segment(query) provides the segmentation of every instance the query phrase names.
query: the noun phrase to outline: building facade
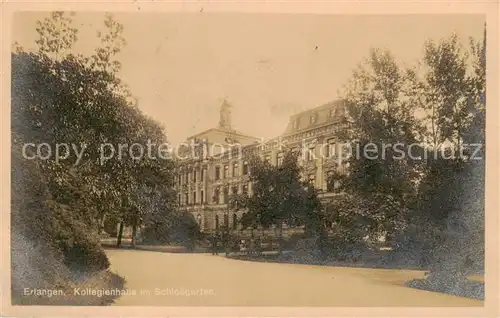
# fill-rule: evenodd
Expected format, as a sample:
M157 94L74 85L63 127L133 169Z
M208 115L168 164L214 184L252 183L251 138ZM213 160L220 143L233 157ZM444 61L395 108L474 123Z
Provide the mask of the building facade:
M341 172L346 168L339 156L342 147L337 138L339 131L346 129L347 125L345 105L343 101L336 101L292 115L283 134L270 140L262 140L239 132L231 127L231 105L224 100L220 112L220 121L218 126L188 138L185 148L179 150L177 176L175 181L179 205L182 210L193 214L203 231L212 231L221 227L235 229L239 227L238 221L245 211L229 211L229 196L234 193L246 193L252 196L252 185L249 178L250 171L248 158L253 154L274 165L280 165L287 149L300 150L299 163L302 167L302 176L318 189L322 200L332 200L336 193L336 185L327 183L328 175L337 170Z

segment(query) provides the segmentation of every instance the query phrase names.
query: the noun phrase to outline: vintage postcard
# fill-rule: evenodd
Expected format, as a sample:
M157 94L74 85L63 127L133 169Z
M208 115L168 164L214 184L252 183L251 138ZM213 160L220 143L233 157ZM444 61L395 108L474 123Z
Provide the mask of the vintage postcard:
M252 3L234 2L12 2L2 4L2 107L5 145L2 232L2 314L9 316L387 316L498 316L498 199L496 183L498 179L498 2L279 2Z

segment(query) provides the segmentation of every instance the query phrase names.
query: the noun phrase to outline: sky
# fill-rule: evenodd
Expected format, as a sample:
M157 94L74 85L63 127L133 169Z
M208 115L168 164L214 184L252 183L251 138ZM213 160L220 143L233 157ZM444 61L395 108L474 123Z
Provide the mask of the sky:
M484 24L484 15L331 15L236 13L124 13L114 13L114 18L125 26L123 34L128 44L116 57L123 64L119 75L139 101L139 108L164 125L169 140L175 144L194 134L216 126L218 122L220 105L225 97L233 106L232 126L241 132L260 138L270 138L282 134L292 114L327 103L338 98L343 87L352 75L353 70L368 54L371 47L389 49L402 66L410 66L422 57L425 40L438 40L456 32L467 46L469 36L482 40ZM78 53L89 54L100 44L95 31L103 28L104 14L79 12L73 18L74 25L79 29L79 39L73 50ZM49 14L44 12L24 12L15 14L12 39L28 49L35 48L36 22Z

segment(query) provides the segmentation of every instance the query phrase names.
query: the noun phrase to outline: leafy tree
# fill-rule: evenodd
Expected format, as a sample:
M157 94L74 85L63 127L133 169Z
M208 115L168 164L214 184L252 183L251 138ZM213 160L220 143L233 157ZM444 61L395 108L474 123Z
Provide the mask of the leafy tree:
M389 52L374 49L367 60L356 69L344 92L350 126L340 137L341 141L351 144L353 155L343 164L348 164L348 173L343 176L331 176L331 179L341 179L341 190L348 194L347 198L353 199L352 209L362 209L366 204L373 207L371 218L374 223L371 227L371 236L386 233L391 237L405 228L404 217L415 197L416 183L419 177L415 162L408 156L400 156L409 153L408 149L410 145L416 143L421 129L415 115L416 105L404 97L406 91L411 88L408 74L399 68L393 56ZM357 146L360 150L359 155L355 153Z
M12 57L12 152L13 180L12 193L16 203L12 210L12 235L21 242L13 242L14 263L23 264L23 252L17 249L23 241L33 245L35 250L47 250L53 258L52 264L65 266L69 274L63 279L70 279L73 272L86 275L110 266L99 242L99 234L106 218L119 221L122 225L131 225L135 233L145 220L149 222L159 210L168 214L175 209L175 194L173 188L173 164L171 160L153 159L135 160L129 157L121 159L115 158L101 162L101 145L108 143L114 145L139 143L144 146L149 138L154 145L153 154L161 143L166 142L162 127L141 113L116 74L120 66L114 59L124 44L122 35L123 27L110 16L106 16L102 47L96 49L96 54L89 57L73 54L71 50L78 32L71 25L71 19L61 12L54 12L48 18L38 23L39 38L37 51L29 52L18 46ZM75 149L60 148L62 159L52 156L45 160L28 160L19 152L26 150L25 156L33 156L37 148L24 148L28 144L39 145L46 142L53 151L59 143L78 146L79 155L75 155ZM35 200L31 203L25 204L18 199L22 196L30 197L32 191ZM37 241L37 233L45 232L42 239ZM36 281L40 286L47 287L47 282ZM19 272L14 272L12 277L19 278Z
M418 215L415 219L421 225L436 228L426 238L432 247L432 272L463 275L462 265L468 262L479 268L484 262L484 181L485 81L485 43L470 39L471 48L468 54L458 43L456 35L436 43L428 43L426 47L425 62L429 72L423 81L423 86L427 87L426 95L433 97L433 123L431 132L438 137L438 143L447 143L447 152L454 156L432 158L426 162L425 176L422 181L417 209ZM474 155L475 159L466 159L459 155L463 148L466 156ZM474 148L480 149L476 154ZM471 149L470 144L476 144Z
M317 190L311 185L301 180L301 171L297 159L298 154L288 150L284 157L283 163L279 166L274 166L257 158L250 160L251 173L250 178L253 185L253 194L249 197L238 195L231 197L232 207L238 206L247 209L241 220L243 227L254 227L261 226L265 228L276 226L279 230L281 240L282 239L284 223L304 224L307 235L322 235L324 230L324 223L321 203L317 196Z
M50 17L45 18L43 21L37 21L37 26L36 30L40 36L35 42L38 46L40 52L57 60L62 57L69 54L73 45L77 40L78 29L72 26L72 19L69 17L62 11L55 11L50 14ZM74 16L73 11L69 16Z

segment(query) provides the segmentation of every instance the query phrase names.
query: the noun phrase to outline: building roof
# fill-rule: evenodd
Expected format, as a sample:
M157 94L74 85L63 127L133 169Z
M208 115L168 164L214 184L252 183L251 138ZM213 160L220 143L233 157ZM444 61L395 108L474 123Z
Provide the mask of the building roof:
M253 139L258 140L258 138L240 132L234 129L230 129L218 127L214 127L201 132L191 136L187 138L189 139L196 138L209 133L214 132L220 132L225 134L239 136Z
M320 126L326 123L342 120L345 116L346 111L345 106L345 100L336 100L325 104L306 110L296 114L292 115L283 135L289 135Z

